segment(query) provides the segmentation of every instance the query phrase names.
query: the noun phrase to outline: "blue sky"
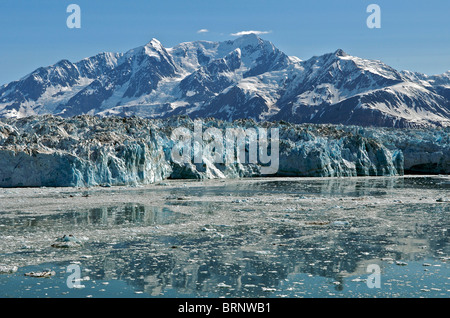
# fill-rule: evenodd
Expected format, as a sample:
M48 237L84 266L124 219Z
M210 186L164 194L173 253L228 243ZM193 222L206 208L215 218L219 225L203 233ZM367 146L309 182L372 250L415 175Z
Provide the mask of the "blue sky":
M171 47L181 42L200 40L221 41L236 38L232 34L248 30L269 32L259 36L271 41L285 53L305 59L341 48L349 54L369 59L378 59L399 70L406 69L430 74L440 74L450 69L450 0L409 1L391 0L341 0L314 0L307 1L295 0L166 0L162 1L148 0L117 1L112 0L0 0L0 85L20 78L38 67L50 65L62 59L68 59L74 62L103 51L123 52L146 43L153 37L161 41L165 47ZM78 4L81 9L81 29L69 29L65 23L69 14L65 10L70 3ZM381 29L369 29L365 23L370 13L365 12L370 3L378 4L381 9ZM209 32L198 33L203 28Z

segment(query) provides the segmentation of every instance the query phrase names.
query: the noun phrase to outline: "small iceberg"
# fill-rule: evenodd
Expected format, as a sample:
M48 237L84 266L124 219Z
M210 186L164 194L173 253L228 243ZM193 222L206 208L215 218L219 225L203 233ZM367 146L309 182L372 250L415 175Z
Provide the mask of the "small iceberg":
M406 262L398 261L397 260L395 264L400 266L404 266L408 265Z
M64 248L79 247L83 245L83 244L79 239L74 236L70 234L71 235L63 235L63 237L57 239L55 243L51 245L52 247L59 248Z
M47 270L45 270L41 272L31 272L23 274L25 275L25 276L41 278L47 278L55 275L56 274L55 271Z
M335 221L331 223L332 226L339 227L345 227L350 225L348 221Z
M17 272L18 268L17 266L11 265L0 265L0 274L11 274Z

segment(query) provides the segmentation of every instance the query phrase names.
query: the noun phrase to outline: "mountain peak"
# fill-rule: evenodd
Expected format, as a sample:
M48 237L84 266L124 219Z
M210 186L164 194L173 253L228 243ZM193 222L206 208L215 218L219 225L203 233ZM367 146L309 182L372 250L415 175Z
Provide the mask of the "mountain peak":
M262 42L264 42L257 34L253 33L249 33L247 34L241 35L241 36L232 41L235 45L239 45L239 46L243 45L245 46L249 45L252 46L256 46L260 44Z
M240 38L255 39L260 39L260 38L256 33L252 32L248 33L247 33L240 36Z
M334 54L335 56L340 57L344 57L349 56L346 52L341 49L339 49L335 51Z
M162 50L163 46L160 41L155 38L153 38L144 46L146 47L150 47L155 49L159 51Z

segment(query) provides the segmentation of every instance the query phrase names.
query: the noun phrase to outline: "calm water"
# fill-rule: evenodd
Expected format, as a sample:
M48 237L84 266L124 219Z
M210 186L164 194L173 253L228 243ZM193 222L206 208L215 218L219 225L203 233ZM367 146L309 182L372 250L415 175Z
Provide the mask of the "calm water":
M116 202L104 202L104 206L83 205L76 209L59 207L57 213L28 213L0 208L0 264L19 267L16 272L0 274L0 297L450 297L449 239L450 217L450 203L445 202L450 191L449 178L415 177L411 178L276 179L228 182L218 181L213 184L192 183L131 189L90 191L88 200L114 190ZM73 234L83 242L82 246L70 248L55 248L50 245L63 234ZM372 272L367 271L368 265L376 265L380 270L380 288L369 288L367 282ZM73 272L67 270L69 265L77 265L80 270L79 288L69 288L67 282ZM25 273L42 271L47 269L55 272L50 278L27 277ZM120 201L121 195L149 199L144 202ZM48 189L47 196L49 203L62 195ZM9 196L21 196L20 189ZM31 204L36 196L28 196Z

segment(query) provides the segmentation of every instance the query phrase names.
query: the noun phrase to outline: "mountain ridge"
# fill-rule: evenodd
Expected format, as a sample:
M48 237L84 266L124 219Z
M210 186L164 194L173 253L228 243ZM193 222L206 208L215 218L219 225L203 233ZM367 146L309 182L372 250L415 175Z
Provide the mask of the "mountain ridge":
M16 81L0 86L0 117L23 117L34 115L52 114L66 117L85 114L104 116L112 115L163 118L175 115L188 115L193 118L213 117L223 120L246 118L257 120L283 120L295 123L324 123L392 127L421 127L450 126L450 71L437 75L428 75L417 72L396 70L380 61L364 59L350 55L341 49L305 60L288 56L271 43L251 33L235 39L221 42L204 41L184 42L167 49L155 37L146 44L122 53L103 52L74 63L64 59L47 67L41 67Z

